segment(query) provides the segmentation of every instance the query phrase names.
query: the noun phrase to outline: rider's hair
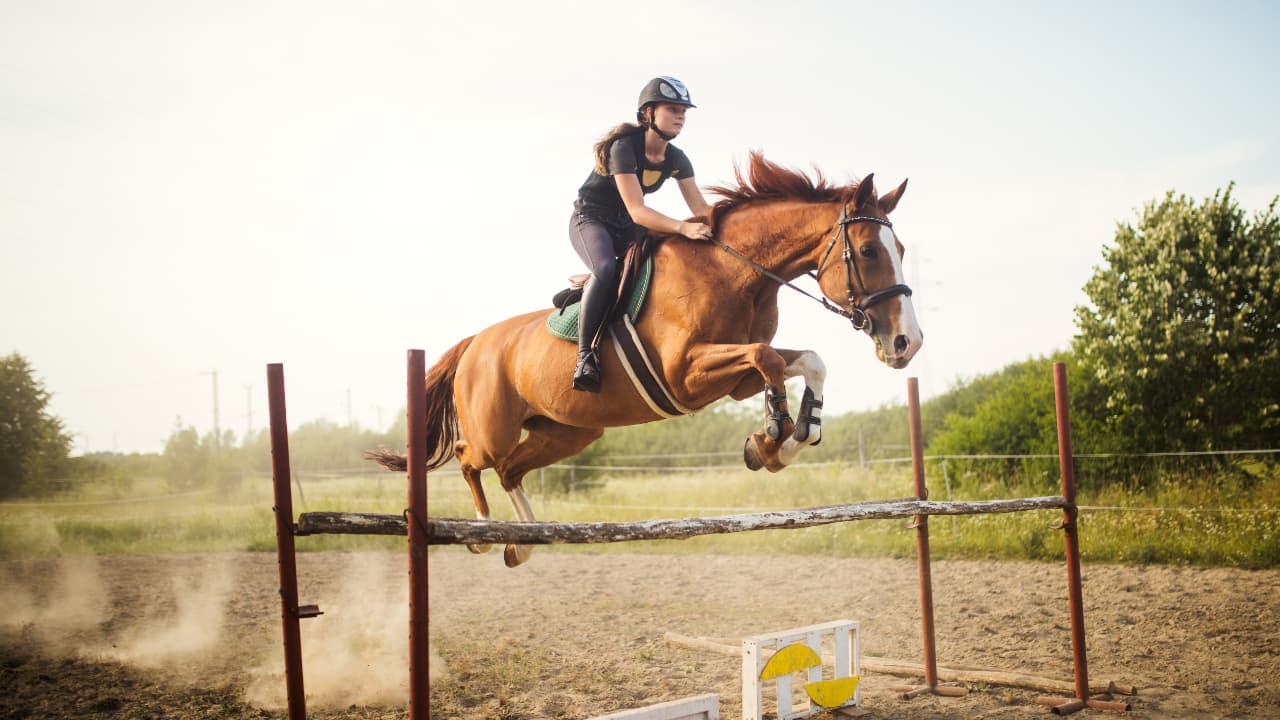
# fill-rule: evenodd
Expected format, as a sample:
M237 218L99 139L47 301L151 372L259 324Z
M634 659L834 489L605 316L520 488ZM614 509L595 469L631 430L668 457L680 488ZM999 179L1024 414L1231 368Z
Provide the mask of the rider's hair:
M624 136L645 133L646 126L635 123L623 123L618 125L605 134L595 145L593 151L595 163L595 170L599 175L608 176L607 164L609 148L612 143L619 138Z

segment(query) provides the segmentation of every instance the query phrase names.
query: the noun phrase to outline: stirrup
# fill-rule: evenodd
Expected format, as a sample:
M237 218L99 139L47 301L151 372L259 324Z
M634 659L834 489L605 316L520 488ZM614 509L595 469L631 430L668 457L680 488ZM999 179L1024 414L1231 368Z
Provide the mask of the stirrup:
M596 351L579 351L578 361L574 371L572 386L574 390L596 393L600 393L601 385L601 373L599 365L599 360Z

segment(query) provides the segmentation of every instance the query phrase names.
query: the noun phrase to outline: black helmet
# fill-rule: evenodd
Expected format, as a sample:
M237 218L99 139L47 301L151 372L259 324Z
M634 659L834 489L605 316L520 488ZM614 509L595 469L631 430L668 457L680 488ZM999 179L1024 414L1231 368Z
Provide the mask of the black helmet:
M645 85L640 94L637 106L637 110L642 110L647 105L654 103L666 103L691 107L697 107L691 102L689 93L684 84L679 80L669 76L660 76L652 79Z

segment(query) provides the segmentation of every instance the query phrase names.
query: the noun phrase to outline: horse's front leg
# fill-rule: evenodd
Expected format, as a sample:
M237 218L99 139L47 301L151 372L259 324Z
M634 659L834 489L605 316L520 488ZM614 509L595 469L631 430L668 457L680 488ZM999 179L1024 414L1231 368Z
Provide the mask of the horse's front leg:
M785 388L786 371L790 362L776 350L762 342L738 345L701 345L690 349L687 354L687 365L684 376L686 392L692 396L700 395L709 387L731 387L730 395L739 401L766 389L766 417L764 427L748 438L744 447L744 460L748 467L754 470L766 467L775 472L785 466L780 457L780 452L794 430L794 423L789 414Z
M785 361L784 378L804 377L805 388L798 414L792 420L787 414L785 388L768 384L761 375L753 373L743 378L730 395L740 401L765 390L766 406L766 418L763 432L753 435L744 451L744 458L748 467L753 470L766 467L775 472L793 463L804 448L819 444L822 434L821 419L826 368L820 357L814 351L778 349L774 351ZM795 424L788 438L778 434L786 420ZM766 441L777 442L782 437L775 456L766 445Z
M817 445L821 440L822 434L821 419L823 403L823 393L826 371L825 365L819 356L813 351L778 350L779 354L788 361L785 374L788 379L799 376L804 378L805 386L800 409L794 420L794 432L784 441L778 457L784 466L794 462L800 451L807 447Z

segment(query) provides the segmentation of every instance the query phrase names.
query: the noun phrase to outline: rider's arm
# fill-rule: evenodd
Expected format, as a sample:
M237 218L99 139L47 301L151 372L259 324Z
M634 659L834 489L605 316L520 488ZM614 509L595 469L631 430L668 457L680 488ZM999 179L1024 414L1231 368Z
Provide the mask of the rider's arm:
M693 216L698 217L707 217L709 210L709 206L702 194L701 191L693 177L686 177L678 179L678 186Z
M636 223L654 231L679 234L692 239L710 239L711 229L703 223L679 221L669 217L647 206L644 201L644 195L638 180L634 174L615 174L614 177L621 197L631 217Z

